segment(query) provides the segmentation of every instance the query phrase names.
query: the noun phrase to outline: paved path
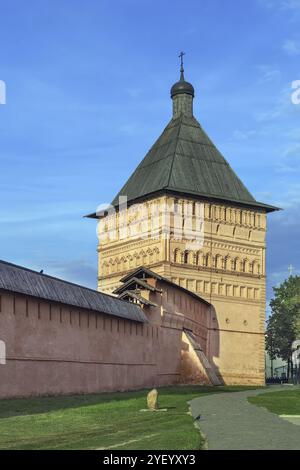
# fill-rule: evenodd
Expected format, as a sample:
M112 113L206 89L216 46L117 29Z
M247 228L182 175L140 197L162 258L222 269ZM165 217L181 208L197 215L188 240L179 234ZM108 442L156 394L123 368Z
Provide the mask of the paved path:
M209 450L253 450L257 449L300 450L300 426L291 423L270 412L264 408L253 405L248 402L247 397L253 396L272 391L286 390L285 386L274 386L263 390L252 390L240 392L212 394L194 399L190 403L192 415L195 418L201 414L199 424L200 428L207 440Z

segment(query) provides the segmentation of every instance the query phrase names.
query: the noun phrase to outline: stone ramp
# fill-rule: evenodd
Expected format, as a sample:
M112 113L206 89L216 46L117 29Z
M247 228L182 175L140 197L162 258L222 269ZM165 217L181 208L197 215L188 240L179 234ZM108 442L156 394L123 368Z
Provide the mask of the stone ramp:
M230 393L218 393L196 398L190 402L191 412L195 419L201 415L197 422L201 431L205 436L209 450L300 450L300 426L291 423L270 412L266 409L249 403L247 399L248 397L273 391L285 390L285 386L277 387L272 386L267 389L261 389Z
M191 346L195 352L212 385L218 386L219 385L223 385L222 381L221 380L217 375L214 370L213 366L211 365L203 351L203 350L200 344L197 340L194 334L189 330L184 329L185 334Z

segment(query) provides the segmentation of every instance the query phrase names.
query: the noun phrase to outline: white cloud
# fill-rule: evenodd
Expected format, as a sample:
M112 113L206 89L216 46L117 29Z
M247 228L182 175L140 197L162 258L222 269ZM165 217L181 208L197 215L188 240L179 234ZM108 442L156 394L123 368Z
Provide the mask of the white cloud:
M298 128L294 128L285 132L285 135L287 138L296 140L300 142L300 129Z
M97 263L95 262L93 263L83 257L77 259L71 259L63 261L48 260L44 260L44 264L41 259L40 266L43 266L45 273L65 280L87 286L96 289L97 283Z
M260 0L260 3L269 8L277 8L285 10L296 11L300 10L300 0Z
M258 0L261 5L266 8L273 11L275 15L280 16L284 14L288 17L290 22L294 22L299 20L300 16L300 0Z
M269 109L263 111L256 114L256 119L258 123L272 121L281 117L294 116L300 111L300 106L293 105L291 98L293 91L290 86L286 86L279 91L278 94L274 96L274 102L270 104Z
M282 7L283 8L293 10L300 10L300 0L279 0L279 3L281 3Z
M272 65L258 65L257 68L259 72L260 76L258 82L258 83L262 84L275 81L281 78L281 74L280 70L276 67Z
M236 140L240 141L249 139L249 138L254 136L258 133L257 132L256 130L244 130L246 131L239 130L235 130L233 134L233 139Z
M42 268L45 274L67 281L91 288L96 290L97 286L97 262L91 261L83 256L75 259L71 258L64 260L40 256L33 261L31 258L14 259L12 262L39 272Z
M284 157L282 161L276 170L280 173L299 173L300 169L300 144L294 144L296 145L290 147L286 152Z
M300 55L300 41L293 40L291 39L287 39L283 44L282 48L287 54L291 56L295 56Z
M300 228L299 217L298 215L300 211L300 183L291 183L287 180L285 186L283 180L281 183L280 191L277 196L278 198L274 203L277 207L281 207L285 210L277 213L276 217L278 222L281 222L284 218L285 225L296 226Z

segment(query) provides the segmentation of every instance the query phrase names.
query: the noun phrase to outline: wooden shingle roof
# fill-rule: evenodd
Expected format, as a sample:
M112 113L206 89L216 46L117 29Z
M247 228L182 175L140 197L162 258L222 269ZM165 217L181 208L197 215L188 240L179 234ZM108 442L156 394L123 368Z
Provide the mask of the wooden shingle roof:
M257 202L204 131L196 119L182 114L178 119L172 119L161 135L112 202L113 206L118 206L119 196L127 196L128 202L139 201L153 196L158 193L166 192L177 193L194 197L201 197L225 201L257 208L261 208L269 212L278 209L269 205Z
M0 260L0 289L6 291L30 296L71 306L90 310L103 313L110 315L143 323L148 321L141 308L137 305L97 291L28 269L20 266L5 262Z

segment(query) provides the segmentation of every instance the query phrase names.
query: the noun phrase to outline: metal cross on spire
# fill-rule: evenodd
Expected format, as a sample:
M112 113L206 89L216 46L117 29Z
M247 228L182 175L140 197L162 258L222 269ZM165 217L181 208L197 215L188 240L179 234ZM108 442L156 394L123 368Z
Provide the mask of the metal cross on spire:
M184 52L180 52L179 56L178 57L180 58L181 62L180 75L180 79L183 80L184 80L184 73L183 58L185 54Z
M290 276L292 276L294 269L294 267L290 264L288 268L288 269Z

